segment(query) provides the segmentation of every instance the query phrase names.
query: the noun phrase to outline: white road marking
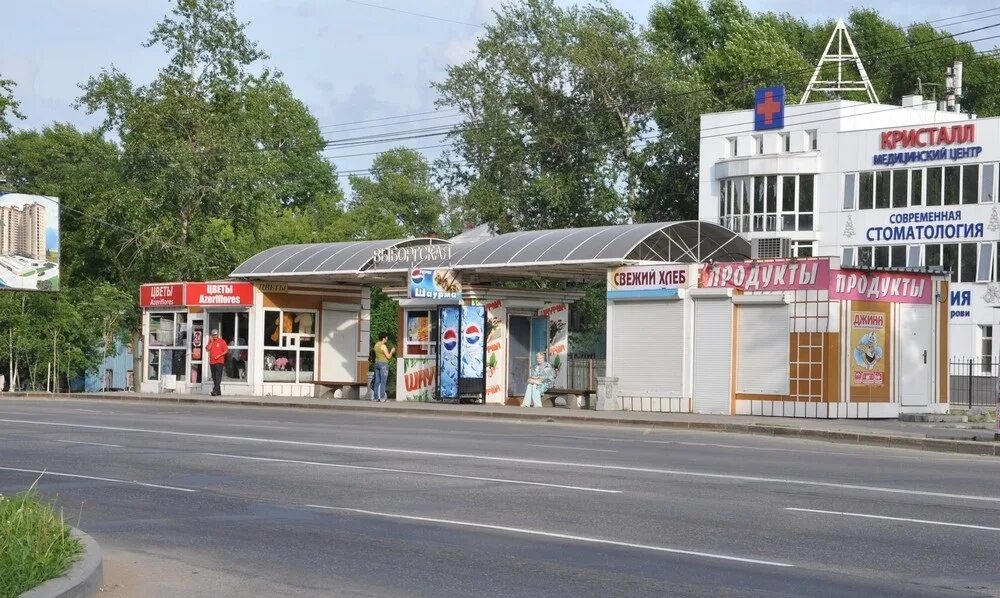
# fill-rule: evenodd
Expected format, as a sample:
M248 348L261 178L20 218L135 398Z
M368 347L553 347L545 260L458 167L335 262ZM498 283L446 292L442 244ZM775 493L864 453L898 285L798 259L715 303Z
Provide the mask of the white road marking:
M200 453L210 456L249 460L255 461L285 463L371 471L450 478L503 483L546 487L600 493L619 494L623 491L587 487L498 478L473 476L401 469L352 465L323 462L259 457L213 453Z
M1000 532L1000 527L994 527L938 521L875 515L835 511L789 507L784 510L790 511L822 514L861 518L906 522L930 525L954 527Z
M525 446L543 448L547 448L580 451L597 452L612 453L616 453L619 451L608 449L600 449L577 447L573 446L538 444L523 444L519 443L519 446Z
M897 488L771 477L713 473L588 463L581 463L495 456L342 444L284 440L188 432L53 422L44 422L25 420L0 419L0 422L46 426L91 429L225 440L296 446L306 446L335 449L425 456L458 459L564 467L612 471L619 471L727 480L757 483L773 483L791 485L834 488L849 490L1000 503L1000 497L949 493Z
M91 442L77 441L69 440L55 439L54 442L64 443L69 444L77 444L99 446L105 447L120 448L125 448L121 445L111 444Z
M599 538L529 529L472 522L397 514L342 507L318 505L305 505L311 508L355 513L380 517L424 522L492 530L597 544L639 549L666 553L677 554L776 567L793 567L792 564L689 550L611 540Z
M51 470L40 470L0 466L0 470L35 474L62 477L85 479L142 486L147 487L172 490L193 493L199 492L198 490L187 488L156 484L112 478L100 477L50 471Z

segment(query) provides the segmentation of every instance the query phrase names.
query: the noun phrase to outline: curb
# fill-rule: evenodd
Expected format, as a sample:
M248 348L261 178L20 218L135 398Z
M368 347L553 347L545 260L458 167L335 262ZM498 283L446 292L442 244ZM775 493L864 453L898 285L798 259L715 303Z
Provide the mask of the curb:
M80 557L63 576L45 582L39 586L22 594L19 598L92 598L98 595L103 579L103 561L101 549L97 543L92 537L76 528L71 528L71 534L80 540L83 550Z
M38 399L109 400L113 401L199 404L221 406L228 405L344 411L381 415L388 414L457 417L491 418L519 421L534 421L550 423L564 422L578 424L637 426L697 431L776 436L835 443L973 455L1000 457L1000 442L953 440L911 435L903 436L794 427L787 425L756 423L735 423L690 421L643 420L639 419L588 415L589 410L570 410L564 415L538 414L516 410L502 412L461 409L431 409L400 406L376 406L360 402L356 405L344 404L307 404L277 401L243 400L220 401L180 395L176 397L148 396L137 394L121 396L72 393L57 395L33 395L25 393L4 393L10 397Z

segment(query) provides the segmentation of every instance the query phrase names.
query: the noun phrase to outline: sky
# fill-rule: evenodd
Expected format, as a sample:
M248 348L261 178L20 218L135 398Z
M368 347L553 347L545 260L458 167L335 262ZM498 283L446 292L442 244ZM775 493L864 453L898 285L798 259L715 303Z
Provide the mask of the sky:
M327 140L458 122L448 115L421 115L362 123L355 122L433 111L435 94L429 83L445 78L448 66L466 61L482 28L389 11L378 6L469 23L488 23L501 0L236 0L237 16L248 24L248 33L270 56L269 65L283 72L295 95L312 110ZM80 93L78 85L111 64L139 83L148 83L167 59L160 48L142 48L150 31L173 4L167 0L34 0L30 2L2 1L0 9L5 25L0 41L0 78L13 79L26 120L16 124L20 128L39 128L57 121L91 129L102 119L71 106ZM854 5L871 7L894 21L936 20L991 8L980 0L888 0ZM846 16L850 5L838 0L744 0L752 11L790 12L811 22ZM400 143L327 151L340 172L369 168L373 155L338 157L387 150ZM654 0L611 0L611 4L645 25ZM954 26L952 32L1000 21L1000 11L979 19ZM404 142L413 148L438 144L442 141L428 138ZM432 160L441 153L440 147L419 150ZM584 1L556 0L561 5L588 4ZM442 117L436 120L412 122L417 118Z

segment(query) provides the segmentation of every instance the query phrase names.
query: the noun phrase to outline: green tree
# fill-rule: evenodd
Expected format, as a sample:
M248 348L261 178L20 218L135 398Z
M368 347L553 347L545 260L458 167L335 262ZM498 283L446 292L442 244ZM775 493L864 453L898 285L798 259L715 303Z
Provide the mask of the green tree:
M15 85L14 81L0 77L0 135L6 135L12 132L10 117L19 119L23 119L24 115L20 112L20 103L14 98L13 91Z
M440 106L460 109L467 122L452 134L456 149L440 164L446 186L452 194L464 195L467 207L476 213L480 222L490 222L500 231L552 227L594 225L633 216L638 190L637 147L648 128L660 70L630 18L607 5L560 8L551 0L524 0L503 6L478 42L475 55L469 62L449 68L446 80L435 84Z
M225 276L241 257L239 248L253 247L254 243L241 240L245 236L269 236L282 207L304 210L314 202L339 202L341 195L331 165L318 153L323 145L317 122L276 73L262 65L268 56L246 37L244 25L235 17L232 0L177 0L171 13L152 32L146 46L161 46L168 52L169 61L151 84L138 86L112 67L85 82L79 104L91 112L100 111L107 115L101 132L115 132L121 144L121 168L124 179L141 194L132 225L155 242L135 247L134 276L144 279L192 279Z
M443 198L433 184L430 166L420 153L406 148L398 148L380 154L376 157L370 170L371 176L349 176L352 195L348 210L341 225L345 236L358 239L388 239L420 236L440 232Z

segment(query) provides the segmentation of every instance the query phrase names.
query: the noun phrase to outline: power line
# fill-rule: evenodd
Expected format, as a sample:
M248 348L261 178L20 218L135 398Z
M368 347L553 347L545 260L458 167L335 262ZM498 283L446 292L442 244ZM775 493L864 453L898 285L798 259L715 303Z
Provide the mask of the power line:
M480 28L485 28L482 24L461 21L419 13L409 11L365 2L358 0L342 0L350 3L388 11L437 21L450 23Z
M460 113L460 109L456 108L451 108L444 110L438 109L420 112L410 113L371 119L368 119L325 125L319 127L320 130L356 124L360 124L407 118L411 116L420 116L439 113L450 112ZM424 119L415 119L419 121Z
M974 15L980 15L991 12L1000 11L1000 6L992 8L960 14L928 21L922 21L919 23L930 24L937 23L963 17Z

